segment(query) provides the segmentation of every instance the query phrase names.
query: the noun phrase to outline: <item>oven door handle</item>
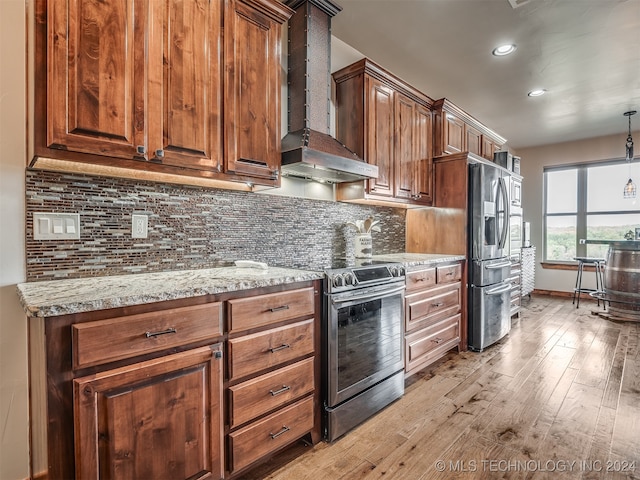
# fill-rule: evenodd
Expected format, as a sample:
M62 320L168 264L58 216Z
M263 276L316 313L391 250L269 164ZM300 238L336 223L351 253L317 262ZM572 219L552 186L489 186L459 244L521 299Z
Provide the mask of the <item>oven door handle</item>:
M391 289L379 291L371 292L366 294L360 295L352 295L344 297L342 296L339 298L332 297L331 302L335 305L349 302L383 298L389 296L394 295L401 292L405 290L405 285Z

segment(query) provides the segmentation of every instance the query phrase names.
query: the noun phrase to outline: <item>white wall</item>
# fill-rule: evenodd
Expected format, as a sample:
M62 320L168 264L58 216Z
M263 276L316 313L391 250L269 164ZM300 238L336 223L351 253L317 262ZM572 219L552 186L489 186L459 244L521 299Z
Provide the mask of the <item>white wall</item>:
M524 177L523 196L524 220L531 222L531 243L537 247L536 258L536 289L572 292L575 284L576 272L556 269L543 269L540 264L542 259L543 231L543 167L548 166L593 161L624 158L625 152L624 147L627 135L620 134L552 145L523 149L518 149L517 153L521 158L521 173ZM590 288L595 288L594 275L586 272L583 278L583 286ZM633 166L634 180L637 185L640 180L640 161L637 155ZM640 145L640 131L632 133L637 145ZM615 191L611 192L612 195L622 195L623 184ZM624 119L621 114L621 129L624 125Z
M17 480L29 477L28 436L27 322L17 297L15 284L25 281L24 218L26 139L26 56L25 7L25 0L0 0L0 480Z

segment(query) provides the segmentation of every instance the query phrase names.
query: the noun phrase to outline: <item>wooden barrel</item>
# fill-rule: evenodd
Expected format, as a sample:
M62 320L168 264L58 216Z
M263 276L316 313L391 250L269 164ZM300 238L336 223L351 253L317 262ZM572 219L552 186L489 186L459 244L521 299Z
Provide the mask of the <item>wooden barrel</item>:
M604 286L605 296L609 303L609 312L614 318L640 322L640 251L637 240L627 242L615 242L609 246L604 274Z

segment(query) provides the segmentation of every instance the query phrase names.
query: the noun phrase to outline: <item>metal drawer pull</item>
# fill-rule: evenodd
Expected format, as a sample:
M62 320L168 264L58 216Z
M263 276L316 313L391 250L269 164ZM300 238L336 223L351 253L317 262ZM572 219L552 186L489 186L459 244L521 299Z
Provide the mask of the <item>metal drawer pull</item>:
M283 385L281 389L277 390L270 390L269 392L272 396L276 396L287 391L291 389L291 387L287 385Z
M289 305L282 305L282 306L270 308L269 310L272 312L276 312L280 311L287 310L290 308Z
M444 305L444 303L443 302L440 302L432 304L432 306L438 308L436 307L440 307Z
M275 439L281 435L289 431L290 429L290 428L284 425L283 425L282 429L279 432L275 433L269 433L271 439Z
M161 335L177 333L177 330L174 328L169 328L167 329L162 331L154 332L148 332L150 331L145 332L146 339L147 338L157 337Z
M443 343L443 339L442 339L438 337L437 337L431 341L437 344L441 343L442 341Z
M446 276L453 276L454 274L454 272L450 272L446 273Z
M427 277L420 277L415 279L417 280L415 281L426 281L427 279Z
M291 347L290 344L282 344L281 346L270 348L270 352L273 353L274 353L281 350L286 349Z

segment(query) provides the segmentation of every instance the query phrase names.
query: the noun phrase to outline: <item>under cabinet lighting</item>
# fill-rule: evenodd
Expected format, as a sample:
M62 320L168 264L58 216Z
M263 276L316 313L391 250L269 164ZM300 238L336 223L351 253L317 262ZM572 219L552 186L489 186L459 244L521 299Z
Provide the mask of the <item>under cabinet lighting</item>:
M514 44L507 44L496 47L491 53L495 56L504 56L508 55L512 53L516 50L517 46Z

